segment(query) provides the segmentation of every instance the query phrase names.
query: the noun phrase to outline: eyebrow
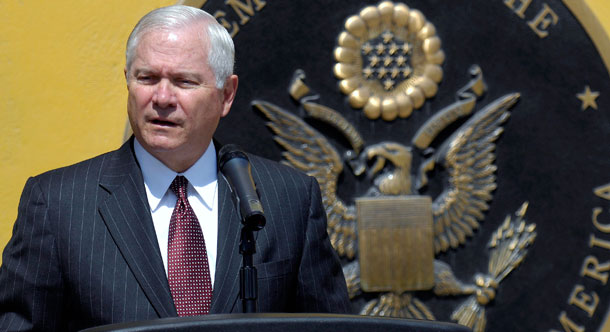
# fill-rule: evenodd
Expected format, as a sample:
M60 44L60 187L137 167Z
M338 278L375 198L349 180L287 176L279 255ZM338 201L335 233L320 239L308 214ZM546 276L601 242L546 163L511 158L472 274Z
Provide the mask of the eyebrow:
M171 72L169 73L171 77L171 78L180 77L191 78L195 79L199 81L202 81L203 79L200 74L194 72L184 71L180 71L176 72ZM134 76L138 75L139 74L158 74L158 72L159 71L148 68L134 68L133 72L132 70Z

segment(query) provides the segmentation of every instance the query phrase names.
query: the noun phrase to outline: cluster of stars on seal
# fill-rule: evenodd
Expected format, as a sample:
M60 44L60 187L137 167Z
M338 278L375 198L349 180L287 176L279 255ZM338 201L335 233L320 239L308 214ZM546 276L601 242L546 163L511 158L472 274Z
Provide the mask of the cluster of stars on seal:
M381 81L384 89L388 91L394 88L398 82L408 78L411 75L412 71L409 61L412 50L410 43L397 41L391 31L386 31L377 38L367 42L362 45L361 50L363 57L367 62L362 71L363 76L367 79L377 79Z

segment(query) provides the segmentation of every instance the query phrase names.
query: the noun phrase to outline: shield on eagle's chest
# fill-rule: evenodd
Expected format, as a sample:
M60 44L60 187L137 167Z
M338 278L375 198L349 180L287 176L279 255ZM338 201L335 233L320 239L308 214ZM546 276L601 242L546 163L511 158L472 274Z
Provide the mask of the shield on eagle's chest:
M368 292L393 291L398 293L409 290L420 290L431 289L434 285L434 275L433 262L434 258L433 237L432 203L430 197L415 195L407 196L377 197L365 197L356 199L359 242L359 254L362 289Z

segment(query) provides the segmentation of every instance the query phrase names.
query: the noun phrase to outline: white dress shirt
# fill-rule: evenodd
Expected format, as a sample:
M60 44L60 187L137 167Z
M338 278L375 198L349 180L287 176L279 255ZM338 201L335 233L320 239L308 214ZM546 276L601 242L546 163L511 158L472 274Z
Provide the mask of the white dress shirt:
M206 247L212 285L214 285L214 281L217 252L218 218L218 190L216 152L213 142L209 144L208 148L195 164L183 173L177 173L170 169L144 149L136 139L134 143L135 155L139 163L143 176L148 201L166 273L168 269L168 239L170 219L177 200L176 196L169 187L172 182L177 175L184 175L189 183L187 188L188 200L196 215L202 229Z

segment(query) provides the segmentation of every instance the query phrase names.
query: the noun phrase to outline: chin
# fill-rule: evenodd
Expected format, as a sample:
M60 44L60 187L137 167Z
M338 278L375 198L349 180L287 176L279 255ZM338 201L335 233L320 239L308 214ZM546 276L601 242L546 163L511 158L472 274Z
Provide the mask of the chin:
M153 144L149 145L152 150L158 152L169 152L177 150L177 148L181 145L176 144L166 143L160 143L158 144Z
M152 137L144 137L143 140L139 140L144 147L148 147L151 151L160 152L166 152L174 150L181 146L180 142L178 140L174 139L164 136L154 136Z

